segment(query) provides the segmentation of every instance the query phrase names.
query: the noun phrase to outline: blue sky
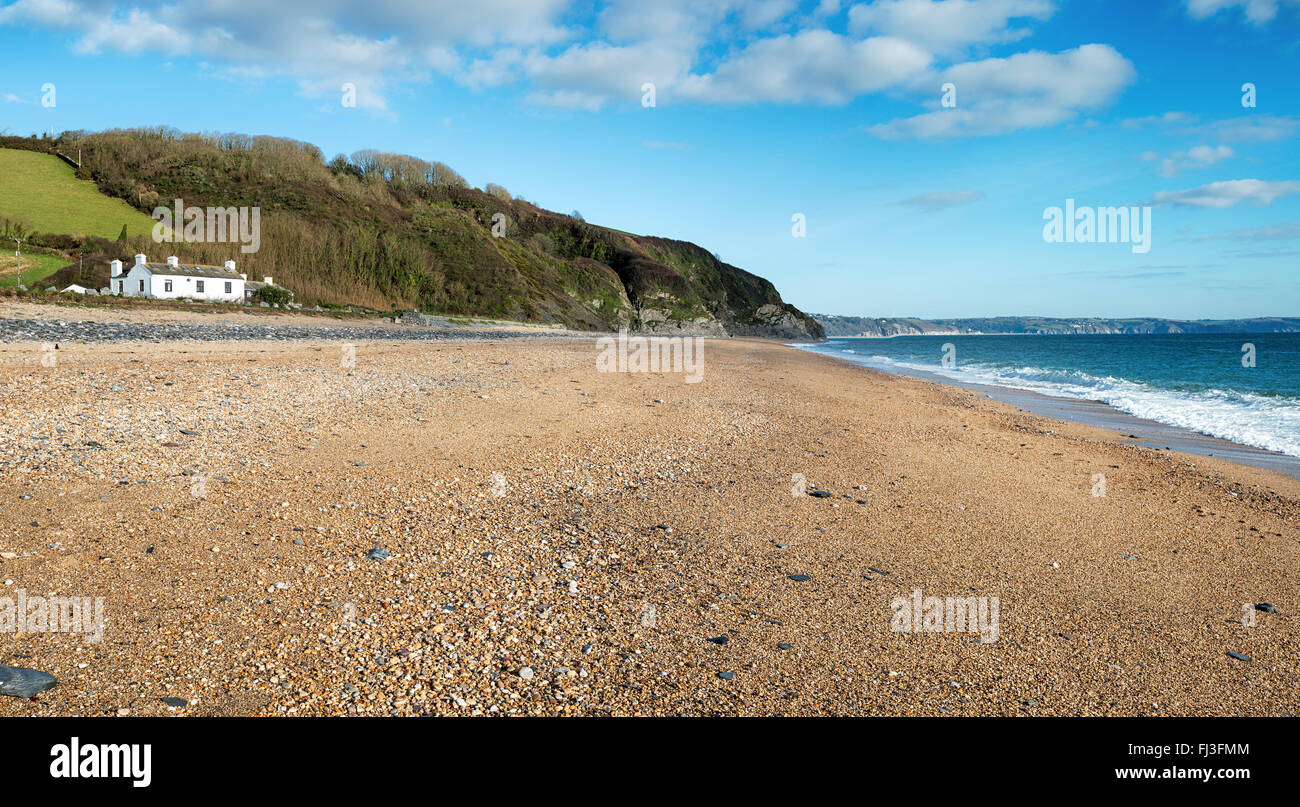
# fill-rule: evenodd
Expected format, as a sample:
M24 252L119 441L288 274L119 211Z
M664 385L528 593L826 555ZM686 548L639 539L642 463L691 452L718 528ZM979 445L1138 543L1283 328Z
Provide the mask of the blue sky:
M1300 2L1296 0L1146 0L1140 3L1073 0L617 0L611 3L558 0L371 0L367 3L207 0L179 4L144 0L0 0L0 128L12 134L149 125L291 137L315 143L329 156L372 148L443 161L479 187L493 181L542 206L619 229L691 240L774 282L787 301L817 313L928 317L992 315L1226 317L1300 314ZM1069 198L1079 206L1151 206L1151 250L1137 254L1125 243L1046 243L1043 212ZM356 106L342 104L343 83L356 86ZM793 215L805 216L806 237L792 236ZM46 83L56 87L53 107L41 104ZM1255 86L1255 106L1243 106L1245 83ZM643 103L646 83L655 85L655 105ZM944 84L953 84L952 105L943 106Z

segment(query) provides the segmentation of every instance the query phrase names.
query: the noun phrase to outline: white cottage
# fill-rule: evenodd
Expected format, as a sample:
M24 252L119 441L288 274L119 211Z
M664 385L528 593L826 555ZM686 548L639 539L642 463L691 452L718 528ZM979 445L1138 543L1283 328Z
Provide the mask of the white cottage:
M237 272L235 262L228 259L223 267L200 265L182 265L176 256L169 257L166 263L148 263L144 254L136 254L134 265L123 271L123 263L117 259L110 263L110 287L113 294L165 299L188 299L223 302L242 302L245 298L245 277Z

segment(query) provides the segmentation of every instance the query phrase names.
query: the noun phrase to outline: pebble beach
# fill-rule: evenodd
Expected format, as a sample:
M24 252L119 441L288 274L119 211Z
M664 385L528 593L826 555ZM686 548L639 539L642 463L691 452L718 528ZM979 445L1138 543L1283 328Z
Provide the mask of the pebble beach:
M33 698L0 698L0 716L469 715L1288 715L1300 710L1300 634L1294 621L1300 580L1300 481L1267 470L1138 446L1113 431L1036 416L969 391L847 365L766 340L706 339L702 382L687 385L680 373L597 372L595 337L439 331L438 339L396 337L386 332L196 337L179 331L161 342L25 324L29 338L0 344L0 602L22 589L26 596L104 598L103 639L58 632L0 632L0 664L51 673L59 684ZM898 631L891 602L920 596L996 598L1000 623L995 639L968 631Z

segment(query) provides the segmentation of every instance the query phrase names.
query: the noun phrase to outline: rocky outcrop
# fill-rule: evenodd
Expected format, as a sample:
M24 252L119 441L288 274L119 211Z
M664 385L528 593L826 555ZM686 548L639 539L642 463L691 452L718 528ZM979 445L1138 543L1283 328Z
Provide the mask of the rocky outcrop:
M732 332L738 335L755 335L794 339L820 339L825 335L817 323L788 304L767 303L754 310L751 323L737 323L732 325Z

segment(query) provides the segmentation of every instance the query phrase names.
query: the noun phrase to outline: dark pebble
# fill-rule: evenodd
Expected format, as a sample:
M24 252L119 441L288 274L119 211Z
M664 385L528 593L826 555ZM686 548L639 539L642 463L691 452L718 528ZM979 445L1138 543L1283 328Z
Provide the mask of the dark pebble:
M809 491L808 495L819 498L826 498L832 495L829 491L817 490L812 490L814 491Z
M792 649L792 645L785 643L777 643L777 647L782 650L787 650Z
M1240 661L1249 662L1254 661L1251 658L1239 653L1228 651L1227 655L1232 658Z
M718 645L722 645L727 643L730 638L726 635L722 635L717 637L707 639L707 641Z
M373 560L381 560L389 558L391 553L385 549L380 547L376 547L366 553L365 558Z
M1259 603L1254 606L1256 610L1268 613L1278 613L1278 609L1273 605L1269 603Z
M0 665L0 695L23 698L30 698L57 685L57 679L50 674L34 670Z
M793 574L789 575L789 579L793 581L801 582L806 581L810 579L810 575L800 574Z
M170 697L165 697L161 699L163 703L171 707L182 708L188 706L189 704L188 700L182 698Z
M735 673L727 671L717 672L718 677L724 680L730 680L735 677Z

